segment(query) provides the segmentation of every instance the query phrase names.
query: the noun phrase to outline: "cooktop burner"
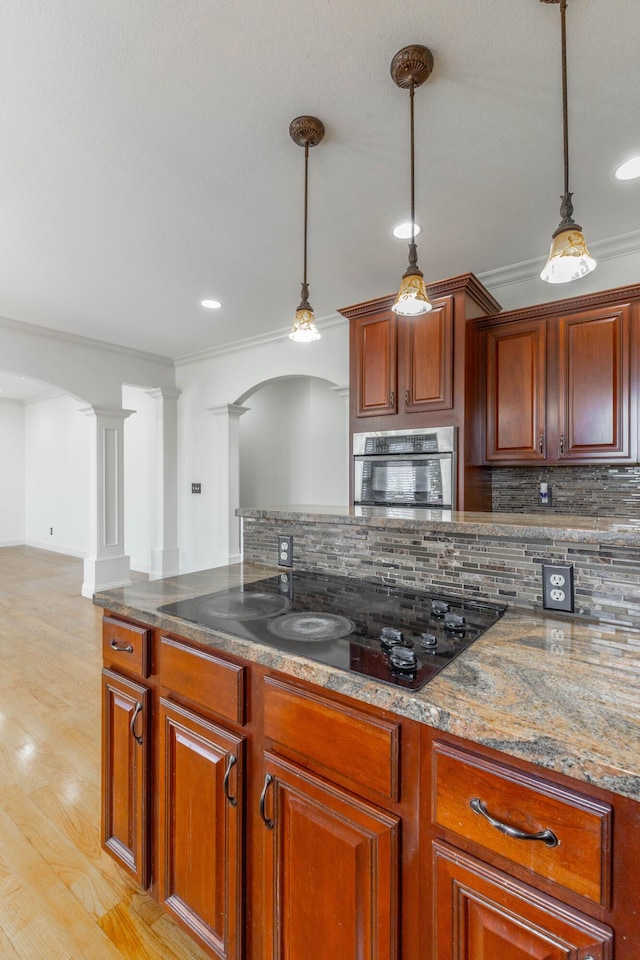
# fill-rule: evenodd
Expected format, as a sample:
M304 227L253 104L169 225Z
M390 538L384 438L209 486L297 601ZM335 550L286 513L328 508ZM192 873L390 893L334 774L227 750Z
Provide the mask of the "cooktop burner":
M410 689L419 689L504 614L505 607L495 604L409 590L401 587L392 588L355 579L310 572L291 571L223 591L183 600L162 606L159 611L229 634L268 645L340 668Z

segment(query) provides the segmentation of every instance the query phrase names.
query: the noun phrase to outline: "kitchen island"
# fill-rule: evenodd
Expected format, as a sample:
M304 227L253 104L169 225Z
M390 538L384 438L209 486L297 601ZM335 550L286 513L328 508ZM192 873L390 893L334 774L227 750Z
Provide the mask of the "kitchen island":
M503 601L514 585L501 575L499 556L524 576L527 566L565 550L581 568L575 584L583 590L586 573L603 585L602 567L630 592L634 561L634 524L545 526L520 518L512 525L503 518L372 516L289 508L281 511L244 511L245 563L110 590L94 599L104 609L104 712L103 837L105 846L211 954L223 958L299 956L381 960L480 960L537 957L637 960L640 899L635 885L640 809L640 635L630 624L627 597L605 598L601 586L582 596L592 615L565 616L542 612L532 586L505 614L420 690L412 691L183 619L160 609L177 600L241 588L277 573L275 532L293 535L294 567L351 575L389 586L407 584L427 590L443 582ZM593 615L604 598L604 616Z

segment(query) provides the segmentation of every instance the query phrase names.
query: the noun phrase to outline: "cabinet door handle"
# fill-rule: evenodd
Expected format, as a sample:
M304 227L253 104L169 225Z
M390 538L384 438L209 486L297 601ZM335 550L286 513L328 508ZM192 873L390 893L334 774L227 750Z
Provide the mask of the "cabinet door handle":
M405 394L405 407L408 407L410 403L410 391L406 389Z
M225 796L230 806L235 807L237 806L237 798L230 795L229 790L229 781L232 769L237 764L237 759L235 755L231 754L230 753L223 783L223 788Z
M110 642L110 645L113 650L118 652L133 653L133 646L130 644L123 646L118 645L117 641L113 637Z
M143 708L142 702L137 701L130 723L130 731L132 735L138 744L142 745L143 739L142 735L137 735L135 731L135 725L138 715L142 712Z
M528 833L503 823L493 818L487 811L485 804L478 798L471 798L470 803L471 809L482 816L495 828L505 835L514 839L523 840L535 840L540 841L549 846L557 846L559 841L557 837L549 828L536 833Z
M273 830L274 826L273 821L266 816L265 809L267 792L269 787L273 780L273 775L266 773L263 789L261 793L259 805L260 811L260 815L268 830Z
M539 448L539 453L543 455L544 449L544 435L541 433L539 436L538 444Z
M564 434L560 434L560 454L564 453L565 439Z
M391 390L389 397L389 406L394 408L395 404L395 392Z

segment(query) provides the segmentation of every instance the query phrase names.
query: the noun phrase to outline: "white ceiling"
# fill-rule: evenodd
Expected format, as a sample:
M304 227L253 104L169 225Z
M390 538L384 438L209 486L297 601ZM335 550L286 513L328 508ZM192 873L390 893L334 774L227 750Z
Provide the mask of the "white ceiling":
M289 121L303 113L315 114L325 122L326 137L310 156L309 293L317 318L330 317L339 307L393 292L406 265L406 243L390 237L391 226L408 216L409 99L390 79L389 64L396 51L408 43L424 43L434 52L434 74L416 93L416 218L426 226L417 247L427 282L470 271L475 274L544 256L559 218L562 166L559 6L532 0L110 0L4 0L0 31L0 315L175 358L289 326L301 290L304 151L289 139ZM571 178L576 216L591 243L639 230L640 181L620 185L611 176L617 162L640 151L639 74L640 3L636 0L568 0ZM223 309L211 313L198 305L206 296L222 299Z

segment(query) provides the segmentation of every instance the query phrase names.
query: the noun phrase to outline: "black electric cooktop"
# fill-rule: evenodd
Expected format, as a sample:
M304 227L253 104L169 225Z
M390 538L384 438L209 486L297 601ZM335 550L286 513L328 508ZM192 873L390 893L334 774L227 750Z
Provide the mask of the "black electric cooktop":
M419 689L457 655L500 618L506 607L490 603L373 584L355 579L310 572L289 571L239 587L175 602L160 607L159 611L242 638L255 641L326 664L410 689Z

